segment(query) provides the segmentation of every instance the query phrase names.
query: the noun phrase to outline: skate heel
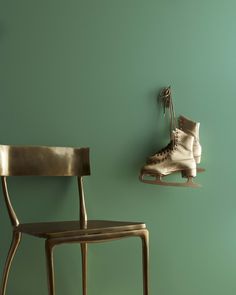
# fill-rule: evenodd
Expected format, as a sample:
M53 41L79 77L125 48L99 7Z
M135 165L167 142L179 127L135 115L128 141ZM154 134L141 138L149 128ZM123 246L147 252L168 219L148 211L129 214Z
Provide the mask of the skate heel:
M185 178L196 177L196 173L197 169L195 168L191 169L187 169L182 171L182 177Z
M201 155L197 156L194 156L194 159L197 165L198 164L201 162Z

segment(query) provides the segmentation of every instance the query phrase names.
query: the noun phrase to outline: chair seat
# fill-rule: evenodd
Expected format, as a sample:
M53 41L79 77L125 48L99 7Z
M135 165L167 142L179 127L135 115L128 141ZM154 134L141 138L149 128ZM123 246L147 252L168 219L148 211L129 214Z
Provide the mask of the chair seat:
M88 220L86 229L84 229L79 221L71 221L51 222L31 223L27 223L21 224L15 228L15 231L43 238L48 238L70 236L80 236L86 234L94 234L114 232L120 232L132 230L146 229L146 224L139 222L129 222L98 220Z

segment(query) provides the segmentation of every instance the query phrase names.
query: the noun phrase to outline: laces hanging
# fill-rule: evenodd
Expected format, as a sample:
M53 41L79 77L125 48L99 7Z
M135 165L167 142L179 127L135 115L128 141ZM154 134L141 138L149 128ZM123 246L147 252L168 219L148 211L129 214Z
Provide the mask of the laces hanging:
M164 116L166 115L166 110L168 109L169 114L170 126L170 141L173 141L173 145L175 145L175 136L173 140L172 139L172 133L176 128L176 119L174 107L171 91L171 86L167 87L164 87L161 91L159 95L159 99L160 99L163 106Z

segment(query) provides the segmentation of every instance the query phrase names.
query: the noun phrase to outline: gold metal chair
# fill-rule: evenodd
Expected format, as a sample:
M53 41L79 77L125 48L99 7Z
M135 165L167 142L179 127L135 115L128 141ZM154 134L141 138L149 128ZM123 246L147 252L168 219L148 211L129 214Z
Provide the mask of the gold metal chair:
M54 269L53 260L53 248L57 245L68 243L80 243L82 259L82 285L83 295L87 295L87 244L91 243L102 242L130 237L140 237L142 242L143 280L143 294L148 295L148 255L149 248L148 231L144 223L125 222L117 221L107 221L87 220L87 217L83 187L82 176L90 175L89 148L52 147L38 146L14 146L0 145L0 174L2 182L3 193L10 220L13 228L13 235L11 244L4 268L0 295L5 295L9 272L12 261L20 242L22 234L26 234L45 239L45 246L47 267L48 283L48 291L49 295L55 295ZM7 180L8 176L64 176L77 177L80 203L80 219L76 221L49 222L33 223L20 223L13 208L8 191Z

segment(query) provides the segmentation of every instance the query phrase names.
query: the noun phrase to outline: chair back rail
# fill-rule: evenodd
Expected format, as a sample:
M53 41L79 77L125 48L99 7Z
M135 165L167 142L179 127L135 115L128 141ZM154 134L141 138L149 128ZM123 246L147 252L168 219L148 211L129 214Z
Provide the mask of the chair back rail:
M90 175L89 154L89 148L54 147L40 146L16 146L0 145L0 175L3 176L70 176L79 176Z
M87 217L84 194L83 187L82 176L90 175L89 148L54 147L40 146L20 146L0 145L0 174L2 181L2 189L10 220L13 227L19 226L19 221L11 203L10 197L8 192L7 181L7 176L77 176L80 202L80 221L86 225Z

